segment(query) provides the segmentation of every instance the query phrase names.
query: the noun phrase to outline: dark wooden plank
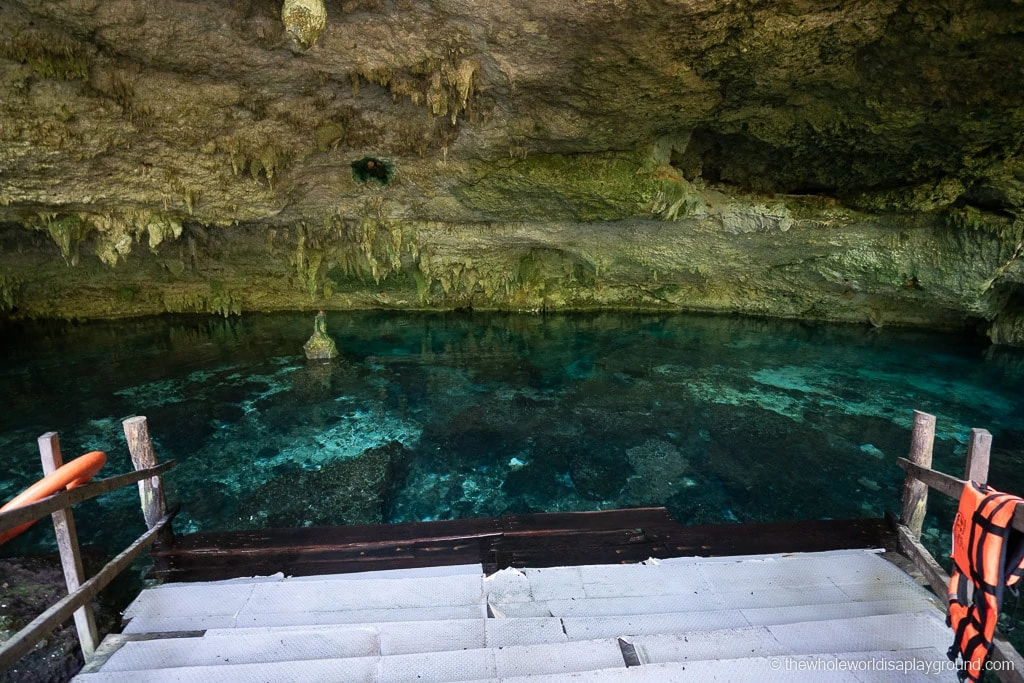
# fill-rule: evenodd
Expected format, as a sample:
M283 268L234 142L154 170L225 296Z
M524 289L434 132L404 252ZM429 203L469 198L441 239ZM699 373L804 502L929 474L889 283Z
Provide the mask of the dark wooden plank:
M192 549L209 548L282 547L294 545L315 545L322 544L339 546L349 544L430 538L440 538L500 533L500 521L496 518L475 518L473 519L445 520L432 522L315 527L217 532L202 532L188 535L176 540L174 549L180 551Z
M255 561L249 558L240 562L227 557L225 561L212 563L203 561L200 557L172 557L164 570L154 572L152 576L171 581L215 580L243 576L271 575L278 572L293 576L304 576L320 574L337 574L374 570L472 564L480 561L481 550L479 544L463 543L446 547L434 545L396 547L393 552L331 552L267 556Z
M651 557L651 547L642 545L630 545L628 546L606 546L598 548L571 548L555 550L546 548L537 548L530 550L518 550L511 552L496 552L496 564L500 567L539 567L568 566L588 564L608 564L641 562Z
M373 557L335 561L297 561L285 566L251 567L242 568L229 566L206 567L201 566L164 570L153 574L152 578L158 578L168 582L187 581L208 581L251 576L267 576L280 572L287 576L304 576L342 574L357 572L473 564L478 562L477 553L467 554L444 554L431 557L428 562L422 557L401 557L387 558Z
M684 527L673 521L662 507L632 510L507 516L499 519L456 520L390 525L309 528L210 534L182 538L174 548L160 552L168 566L155 574L171 580L198 580L202 578L273 574L279 571L299 575L481 562L489 573L506 566L548 566L642 561L650 557L733 555L824 550L861 547L893 547L892 532L883 519L837 520L694 526Z
M509 551L520 548L525 549L541 546L554 549L561 548L578 548L612 546L639 544L653 545L652 540L640 529L622 529L595 531L551 531L516 534L504 534L496 538L492 546L497 549Z
M226 566L243 564L256 565L264 565L275 562L288 562L321 559L332 559L343 560L349 558L378 557L383 558L417 554L428 556L436 552L453 551L461 551L468 548L479 554L480 539L452 539L442 541L430 540L399 542L385 544L361 545L341 547L307 546L299 548L285 548L263 549L256 552L221 552L191 552L167 555L166 559L170 568L188 565Z
M196 561L211 563L221 563L244 560L259 562L271 557L325 553L333 553L339 556L358 554L389 555L410 547L426 548L431 546L446 547L462 544L478 547L481 541L498 537L497 533L478 536L456 536L437 538L425 538L357 543L308 543L300 545L284 545L233 547L208 547L185 549L172 548L153 553L152 555L172 561L183 558L192 558Z
M267 575L281 571L292 575L298 565L312 564L341 566L347 563L357 563L364 566L375 561L390 561L403 558L413 562L412 566L432 566L441 557L458 557L461 563L478 563L483 548L489 547L478 538L442 540L430 540L329 548L312 546L300 548L277 548L254 553L219 553L191 552L166 555L163 570L154 571L155 576L185 572L201 573L206 570L227 570L240 575Z
M653 534L663 546L664 557L696 555L712 556L822 551L853 548L886 547L887 539L891 539L892 532L883 518L854 520L818 520L681 527L665 535Z
M506 515L501 518L503 530L507 533L531 530L556 530L560 529L591 530L606 530L655 525L676 524L664 507L639 508L599 511L518 515Z

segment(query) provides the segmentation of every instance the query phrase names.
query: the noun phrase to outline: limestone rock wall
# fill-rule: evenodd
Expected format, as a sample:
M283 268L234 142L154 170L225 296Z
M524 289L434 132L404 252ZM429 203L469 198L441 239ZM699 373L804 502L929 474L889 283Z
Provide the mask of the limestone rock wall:
M289 308L472 307L529 310L615 306L723 311L880 324L979 325L1001 343L1024 342L1021 252L1024 202L1024 4L1018 1L892 2L638 0L326 1L326 27L311 45L295 45L284 28L281 3L256 0L0 0L0 310L18 316L105 317L188 310L222 313Z

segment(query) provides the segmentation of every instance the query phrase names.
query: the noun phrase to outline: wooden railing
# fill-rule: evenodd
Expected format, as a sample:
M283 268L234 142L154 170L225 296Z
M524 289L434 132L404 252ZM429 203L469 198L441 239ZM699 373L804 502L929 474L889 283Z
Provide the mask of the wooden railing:
M985 429L971 429L964 480L931 469L935 427L935 416L915 410L909 458L898 458L898 464L906 473L902 495L901 520L896 525L898 549L914 562L944 606L948 603L949 576L920 541L927 505L928 488L932 488L958 501L967 480L987 484L989 469L992 435ZM997 630L993 643L990 660L1002 665L993 671L1004 683L1024 681L1024 659ZM1017 505L1012 523L1015 529L1024 532L1024 505Z
M124 420L123 425L135 471L82 485L69 491L62 491L32 504L0 514L0 532L40 519L48 514L52 516L60 555L69 594L33 620L0 647L0 670L6 670L73 615L80 644L86 663L92 659L99 641L91 604L96 595L124 570L152 543L170 543L172 513L168 513L163 493L161 475L176 465L173 460L157 466L145 417L135 417ZM85 580L83 567L71 505L138 482L143 511L148 530L126 549L111 560L92 578ZM57 432L49 432L39 437L38 442L44 474L49 474L63 464Z

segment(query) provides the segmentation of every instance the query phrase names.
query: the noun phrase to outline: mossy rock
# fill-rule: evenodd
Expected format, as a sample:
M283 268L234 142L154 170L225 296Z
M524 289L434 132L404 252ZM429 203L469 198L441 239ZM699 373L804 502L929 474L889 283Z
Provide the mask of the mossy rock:
M511 209L517 219L600 221L621 219L649 214L657 186L652 176L643 172L642 165L635 157L611 153L588 155L537 155L513 161L503 160L476 169L479 178L457 190L458 199L467 207L490 214L507 216ZM509 205L508 196L520 197L512 209Z

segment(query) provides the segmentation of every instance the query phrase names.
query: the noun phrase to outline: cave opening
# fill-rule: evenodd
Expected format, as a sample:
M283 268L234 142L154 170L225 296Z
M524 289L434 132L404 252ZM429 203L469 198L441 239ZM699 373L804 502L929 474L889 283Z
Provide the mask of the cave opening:
M393 173L393 169L390 164L378 159L369 157L365 157L351 163L353 178L358 182L364 183L373 181L382 186L387 185L391 180Z

